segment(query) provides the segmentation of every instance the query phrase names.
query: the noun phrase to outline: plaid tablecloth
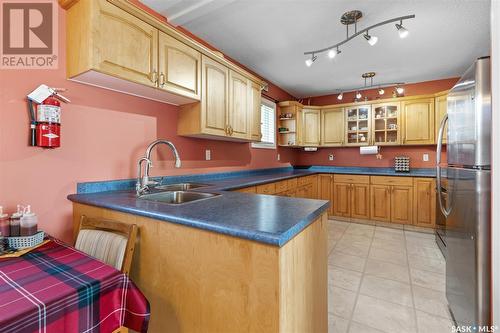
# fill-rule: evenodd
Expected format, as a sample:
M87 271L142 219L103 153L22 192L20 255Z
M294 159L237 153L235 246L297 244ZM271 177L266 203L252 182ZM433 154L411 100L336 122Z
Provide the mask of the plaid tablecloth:
M88 256L53 238L50 242L19 258L0 259L0 332L55 332L59 333L86 332L112 332L121 326L127 327L140 332L146 332L150 313L149 303L139 289L123 274L114 268Z

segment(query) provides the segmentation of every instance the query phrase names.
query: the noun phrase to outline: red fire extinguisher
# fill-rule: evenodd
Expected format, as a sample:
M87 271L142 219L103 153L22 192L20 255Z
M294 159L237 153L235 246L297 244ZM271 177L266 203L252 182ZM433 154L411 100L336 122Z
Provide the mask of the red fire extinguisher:
M69 103L69 99L59 94L59 91L65 91L65 89L57 88L51 88L46 85L42 84L28 95L29 114L30 122L30 140L29 144L32 146L37 146L45 148L56 148L61 146L61 105L60 100Z
M47 97L42 103L37 105L36 122L37 120L36 129L36 139L38 147L53 148L60 147L61 125L61 108L60 103L55 97Z

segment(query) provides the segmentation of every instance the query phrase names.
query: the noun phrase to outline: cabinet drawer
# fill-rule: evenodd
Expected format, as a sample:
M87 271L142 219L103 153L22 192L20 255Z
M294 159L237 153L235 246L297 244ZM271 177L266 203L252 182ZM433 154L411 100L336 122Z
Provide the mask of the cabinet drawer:
M256 192L259 194L274 194L276 191L275 187L275 183L268 183L270 184L266 184L257 186Z
M371 184L384 185L396 185L411 186L413 185L413 181L412 177L402 176L401 177L395 176L371 176Z
M288 180L287 181L287 186L289 190L295 190L293 189L297 188L298 184L298 178L293 178Z
M280 181L275 183L275 190L277 193L286 191L288 188L288 181L286 180L284 181Z
M303 186L312 183L314 180L314 176L302 176L304 177L299 177L297 180L297 186Z
M347 183L370 184L370 176L360 175L345 175L335 174L334 177L334 182Z

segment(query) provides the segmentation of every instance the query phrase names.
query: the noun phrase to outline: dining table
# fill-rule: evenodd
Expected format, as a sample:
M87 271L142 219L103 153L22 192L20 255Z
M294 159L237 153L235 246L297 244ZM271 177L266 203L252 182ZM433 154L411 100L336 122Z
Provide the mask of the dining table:
M21 256L12 258L0 258L0 333L29 333L34 332L53 333L89 333L93 332L110 333L126 328L139 332L147 332L150 315L149 302L128 276L116 269L94 258L55 238L51 238L45 244Z

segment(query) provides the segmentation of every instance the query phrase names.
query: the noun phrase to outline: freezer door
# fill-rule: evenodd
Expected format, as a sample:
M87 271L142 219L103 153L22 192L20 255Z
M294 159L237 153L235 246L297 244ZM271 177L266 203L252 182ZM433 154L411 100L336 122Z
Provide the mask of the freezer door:
M477 60L465 73L459 81L450 92L447 99L448 125L447 161L448 165L459 166L490 166L491 104L490 79L490 60L488 56Z
M448 194L451 207L451 211L446 221L446 242L447 247L446 268L446 294L451 312L458 325L491 325L490 310L490 222L490 171L479 171L471 169L447 168Z

